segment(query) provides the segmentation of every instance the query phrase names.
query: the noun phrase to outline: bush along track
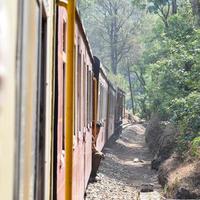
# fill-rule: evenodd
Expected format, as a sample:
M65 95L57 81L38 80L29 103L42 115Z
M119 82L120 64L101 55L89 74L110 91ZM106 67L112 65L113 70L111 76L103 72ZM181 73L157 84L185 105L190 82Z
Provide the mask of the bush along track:
M181 140L182 136L175 126L170 123L164 122L161 121L159 116L156 114L150 120L146 130L145 135L146 141L150 150L154 155L154 159L152 160L151 165L152 169L158 170L158 180L164 189L164 193L167 198L190 199L200 199L200 163L198 157L198 144L193 145L196 139L192 140L189 138Z

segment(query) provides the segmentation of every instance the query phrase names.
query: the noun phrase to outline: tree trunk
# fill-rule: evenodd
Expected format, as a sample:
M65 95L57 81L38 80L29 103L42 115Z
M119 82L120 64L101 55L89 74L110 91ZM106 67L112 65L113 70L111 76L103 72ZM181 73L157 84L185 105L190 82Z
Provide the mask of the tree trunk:
M192 8L193 14L196 19L198 27L199 25L200 27L200 0L190 0L190 1Z
M117 50L118 46L117 43L118 39L117 32L117 21L116 14L117 16L117 11L115 11L115 17L113 17L112 22L111 31L112 29L111 38L111 67L113 74L115 74L116 76L117 72L117 63L118 57L117 52L118 48Z
M177 14L177 0L172 0L172 15L175 14Z
M115 74L117 74L115 62L115 48L113 43L112 41L111 48L111 67L113 74L117 75Z
M131 95L132 111L133 115L135 114L134 102L133 95L132 87L131 80L130 72L130 68L128 65L127 69L128 67L128 78L129 84L129 88Z
M166 19L164 20L163 21L166 29L170 28L169 27L168 20Z

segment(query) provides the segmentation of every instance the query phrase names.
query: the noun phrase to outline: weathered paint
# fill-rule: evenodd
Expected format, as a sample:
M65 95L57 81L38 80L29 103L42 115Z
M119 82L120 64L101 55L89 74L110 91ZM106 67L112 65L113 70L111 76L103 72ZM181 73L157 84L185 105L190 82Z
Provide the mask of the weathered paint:
M18 1L14 0L10 0L4 1L5 0L0 0L0 17L1 21L0 26L0 122L1 126L0 133L0 158L1 162L0 169L0 193L1 199L11 200L13 199L14 163L15 141L15 87L16 61L16 57L17 19L17 15Z
M75 107L75 125L73 153L73 187L72 199L83 199L86 186L88 182L91 170L91 145L92 135L91 124L92 122L87 120L88 110L92 103L92 96L89 103L87 98L88 86L87 87L88 79L88 69L90 74L92 71L92 61L90 55L86 46L86 42L83 31L80 25L80 22L76 19L75 35L76 57L75 62L76 60L75 71ZM90 77L90 87L92 84L92 80ZM92 90L92 88L89 89Z

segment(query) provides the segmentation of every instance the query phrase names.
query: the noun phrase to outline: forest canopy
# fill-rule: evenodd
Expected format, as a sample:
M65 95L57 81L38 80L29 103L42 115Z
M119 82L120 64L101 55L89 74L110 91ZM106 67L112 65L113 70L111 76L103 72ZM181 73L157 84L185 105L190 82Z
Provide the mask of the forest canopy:
M126 91L127 97L127 109L143 118L148 119L154 113L159 113L162 119L174 123L180 130L179 146L181 152L189 151L196 156L200 146L200 0L93 0L79 0L78 5L93 51L110 70L109 75L113 82L121 87Z

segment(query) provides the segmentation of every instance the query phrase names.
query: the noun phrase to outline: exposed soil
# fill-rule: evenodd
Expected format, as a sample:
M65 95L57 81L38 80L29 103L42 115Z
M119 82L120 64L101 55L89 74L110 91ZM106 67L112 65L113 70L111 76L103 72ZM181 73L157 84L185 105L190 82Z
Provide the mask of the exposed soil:
M142 185L145 184L152 184L154 191L160 192L161 188L157 180L157 176L156 172L151 170L151 165L152 155L149 151L146 145L145 140L145 134L144 136L145 128L140 124L133 125L128 125L124 128L122 133L120 137L115 141L104 149L106 157L102 162L100 166L99 173L101 180L96 183L90 183L88 186L86 200L112 200L116 199L131 200L138 199L138 195Z

